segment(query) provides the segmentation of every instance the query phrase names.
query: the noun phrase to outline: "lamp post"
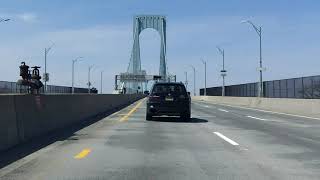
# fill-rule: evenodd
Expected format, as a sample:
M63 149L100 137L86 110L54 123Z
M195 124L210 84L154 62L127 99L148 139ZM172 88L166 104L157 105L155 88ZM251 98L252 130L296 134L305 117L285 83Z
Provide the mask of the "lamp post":
M194 79L193 82L194 96L196 96L196 76L195 78L196 74L196 71L194 66L190 65L190 66L193 70Z
M54 43L51 44L53 45L49 46L51 47L45 48L45 55L44 59L45 63L45 67L44 80L44 91L46 94L47 90L47 82L49 79L49 75L47 73L47 55L50 50L51 50L54 45Z
M251 22L250 20L245 20L247 21L242 21L242 23L246 23L250 24L254 28L257 33L259 37L259 44L260 54L259 69L260 75L259 80L258 95L259 97L263 97L264 96L263 87L263 81L262 76L263 78L262 72L264 69L262 65L262 47L261 43L262 39L262 27L260 26L258 27Z
M73 60L72 61L72 94L74 94L74 66L77 61L81 61L83 57L79 57Z
M87 82L88 88L88 93L90 94L91 93L90 90L91 82L90 81L90 77L91 69L95 66L93 65L92 65L88 67L88 84Z
M222 88L222 96L225 96L225 76L227 75L226 73L227 71L225 69L225 63L224 59L225 55L224 57L225 53L223 52L225 52L223 48L222 50L220 47L217 47L217 48L219 52L222 56L222 66L221 75L223 79Z
M204 65L205 70L204 73L204 79L205 83L204 92L204 96L206 96L207 95L206 90L206 60L205 62L202 58L201 60Z
M183 72L185 73L185 85L188 92L188 78L187 71Z
M100 94L102 94L103 80L103 71L104 73L103 69L100 73Z

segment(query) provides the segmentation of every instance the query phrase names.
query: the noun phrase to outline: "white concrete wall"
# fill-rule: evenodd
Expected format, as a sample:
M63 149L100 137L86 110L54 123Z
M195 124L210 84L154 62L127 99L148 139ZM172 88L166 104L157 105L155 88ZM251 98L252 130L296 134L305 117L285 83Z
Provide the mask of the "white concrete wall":
M196 96L191 98L194 100L201 100L214 103L231 105L247 107L259 109L285 113L307 116L318 118L320 118L320 99L298 99L276 98L268 98L246 97L231 97L211 96Z

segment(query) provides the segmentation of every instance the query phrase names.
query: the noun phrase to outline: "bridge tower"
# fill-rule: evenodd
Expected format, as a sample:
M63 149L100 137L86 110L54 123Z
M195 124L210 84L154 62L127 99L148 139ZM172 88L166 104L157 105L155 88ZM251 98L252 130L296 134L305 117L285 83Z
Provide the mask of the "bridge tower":
M156 30L159 34L161 38L160 55L160 60L159 75L163 78L161 79L166 80L167 73L166 70L166 18L165 16L157 15L139 15L134 17L133 32L133 40L134 38L132 53L131 52L130 62L128 67L127 72L128 73L135 75L142 75L144 71L141 70L140 47L139 40L139 36L142 31L147 28L152 28ZM139 84L134 82L132 83L127 84L128 87L134 91L138 90Z

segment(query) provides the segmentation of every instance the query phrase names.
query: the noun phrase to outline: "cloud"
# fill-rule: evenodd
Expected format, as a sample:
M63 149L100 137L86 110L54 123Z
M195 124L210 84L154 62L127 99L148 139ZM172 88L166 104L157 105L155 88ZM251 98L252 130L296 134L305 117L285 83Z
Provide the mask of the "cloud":
M5 19L7 18L11 19L15 21L21 21L25 23L33 23L38 22L38 18L39 18L37 14L33 12L23 12L21 13L0 13L0 17Z
M24 13L16 15L17 17L18 18L23 21L27 23L32 23L37 22L38 18L38 16L34 13Z

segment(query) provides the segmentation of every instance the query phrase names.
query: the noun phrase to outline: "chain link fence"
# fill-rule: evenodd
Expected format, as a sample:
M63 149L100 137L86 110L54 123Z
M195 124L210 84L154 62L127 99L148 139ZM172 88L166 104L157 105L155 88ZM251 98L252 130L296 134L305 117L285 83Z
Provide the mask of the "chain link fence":
M21 86L16 83L17 82L0 81L0 94L11 94L28 93L28 88L25 86ZM58 94L71 94L72 92L72 87L61 86L47 85L47 93ZM74 88L74 92L77 93L88 93L88 89L86 88ZM43 86L40 90L40 93L44 93L44 88Z
M320 99L320 76L311 76L307 77L304 77L278 80L268 81L263 82L264 93L264 97L271 98L290 98L313 99ZM251 97L256 97L258 89L258 83L246 83L248 84L243 84L227 86L225 88L225 95L228 96ZM208 96L222 96L222 87L211 87L206 90ZM200 91L200 95L204 95L204 90L203 87Z

